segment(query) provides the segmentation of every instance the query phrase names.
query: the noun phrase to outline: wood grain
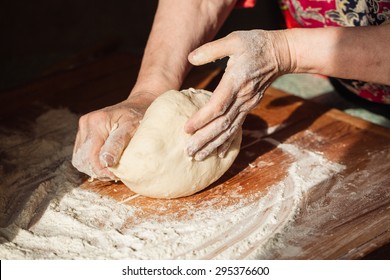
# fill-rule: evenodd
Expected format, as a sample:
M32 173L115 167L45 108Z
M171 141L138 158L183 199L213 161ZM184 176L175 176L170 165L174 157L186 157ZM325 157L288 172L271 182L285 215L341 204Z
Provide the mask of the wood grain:
M91 182L85 181L81 187L115 199L129 205L136 205L140 210L138 216L169 217L179 219L187 218L205 201L216 201L215 207L224 207L238 203L241 197L248 197L247 203L253 203L259 200L269 187L286 178L289 166L296 160L281 149L263 139L270 138L279 143L289 144L302 150L318 153L328 160L345 166L343 171L312 187L305 195L294 221L278 235L278 247L266 254L268 259L353 259L360 258L390 242L390 131L386 129L347 115L337 110L322 107L316 104L271 88L266 93L260 105L251 112L244 124L245 135L243 139L242 150L234 164L224 176L206 190L189 197L171 200L151 199L136 195L121 183ZM0 94L1 122L3 126L15 126L27 119L34 118L49 107L67 107L80 114L115 103L126 98L135 79L140 62L139 58L128 55L116 55L76 68L69 72L57 73L31 84ZM218 80L219 69L211 65L192 71L183 87L207 88L212 89ZM129 226L139 220L135 218L128 221Z

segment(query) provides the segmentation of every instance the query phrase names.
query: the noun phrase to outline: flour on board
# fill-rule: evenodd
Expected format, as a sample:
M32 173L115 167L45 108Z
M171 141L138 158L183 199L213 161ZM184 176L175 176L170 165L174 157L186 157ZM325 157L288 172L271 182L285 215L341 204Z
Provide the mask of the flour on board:
M272 250L269 244L279 234L283 233L297 214L302 196L307 190L343 170L344 166L329 161L319 153L300 149L290 144L281 144L271 138L262 138L295 158L284 179L268 188L267 193L259 194L258 198L240 196L238 203L221 209L213 207L213 201L202 202L201 207L192 210L194 214L186 219L165 218L161 220L150 217L146 219L138 218L137 222L129 226L126 222L133 217L138 208L78 187L81 183L80 174L71 166L70 161L77 124L77 117L65 109L49 111L37 119L34 125L23 131L0 129L1 140L0 151L3 155L0 171L1 180L0 219L0 258L5 259L211 259L246 259L267 258L267 250ZM259 133L259 137L267 137L268 133Z

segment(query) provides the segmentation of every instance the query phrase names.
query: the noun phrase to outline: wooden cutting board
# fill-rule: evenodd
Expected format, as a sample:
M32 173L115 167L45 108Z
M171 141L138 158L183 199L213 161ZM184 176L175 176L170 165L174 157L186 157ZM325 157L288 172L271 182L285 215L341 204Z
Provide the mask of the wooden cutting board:
M157 217L175 219L186 219L200 210L210 201L215 209L227 208L243 202L247 206L272 199L265 196L275 187L291 190L272 205L261 209L276 216L270 234L278 239L276 246L266 252L265 257L275 259L347 259L360 258L390 242L390 130L366 122L333 109L329 109L271 88L266 93L260 105L251 112L244 125L244 134L241 152L231 168L222 178L204 191L189 197L172 200L158 200L138 196L120 183L86 182L81 186L140 209L133 219L128 221L129 227L140 218ZM72 70L57 73L20 88L0 94L1 118L2 125L16 126L24 120L38 116L47 107L67 107L77 113L84 113L123 100L134 82L140 59L129 55L116 55ZM248 222L240 234L234 236L234 226L220 235L227 239L202 258L212 258L254 233L263 224L260 219ZM217 81L218 69L211 65L193 71L183 87L207 88L212 89ZM256 241L236 258L245 257L262 245L259 239L253 239ZM283 227L279 227L280 221L284 221Z
M213 201L215 208L228 207L240 202L239 196L254 197L260 193L266 193L269 187L284 181L293 162L300 160L272 143L282 143L288 147L296 147L301 151L308 151L322 156L322 158L341 165L343 170L313 185L300 203L300 212L291 226L280 237L281 249L268 252L267 258L286 259L344 259L359 258L390 241L390 149L390 135L388 130L377 127L334 110L321 109L316 105L285 94L274 89L270 89L259 107L252 112L244 125L244 138L240 154L230 170L215 184L204 191L190 197L173 200L160 200L138 197L121 184L93 183L85 183L84 187L140 208L140 215L146 219L149 215L165 217L181 216L186 217L193 208L201 208L200 201ZM302 166L312 172L309 164L317 164L315 158L312 163ZM249 202L254 204L264 196L260 195ZM267 134L267 127L272 131L276 129L273 133ZM217 196L225 199L215 200ZM265 135L258 136L259 131ZM271 143L267 141L270 137Z

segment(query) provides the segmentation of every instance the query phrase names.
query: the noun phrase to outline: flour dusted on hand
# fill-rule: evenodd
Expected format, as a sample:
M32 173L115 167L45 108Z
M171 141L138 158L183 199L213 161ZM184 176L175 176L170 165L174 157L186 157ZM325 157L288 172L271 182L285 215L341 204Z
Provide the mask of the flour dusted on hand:
M127 186L133 191L145 196L157 198L176 198L190 195L202 190L222 176L232 164L239 152L242 134L241 129L237 134L229 150L224 158L219 158L216 151L203 161L197 161L190 159L185 151L187 141L190 136L184 132L184 125L188 119L208 101L211 93L204 90L189 89L181 91L170 90L156 99L147 110L143 119L134 136L125 150L118 165L109 169Z

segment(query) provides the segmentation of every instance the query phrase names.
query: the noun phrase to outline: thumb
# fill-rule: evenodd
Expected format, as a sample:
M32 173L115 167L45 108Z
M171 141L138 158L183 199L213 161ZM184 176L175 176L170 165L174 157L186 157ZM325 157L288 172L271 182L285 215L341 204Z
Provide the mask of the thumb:
M203 45L193 51L188 55L188 59L191 64L196 65L201 65L206 64L233 54L232 40L230 36L225 37L217 40Z
M100 151L99 158L102 166L107 167L112 167L117 165L124 150L127 146L131 138L131 134L128 132L132 130L125 125L119 128L117 123L115 128L115 124L114 126L105 142Z

